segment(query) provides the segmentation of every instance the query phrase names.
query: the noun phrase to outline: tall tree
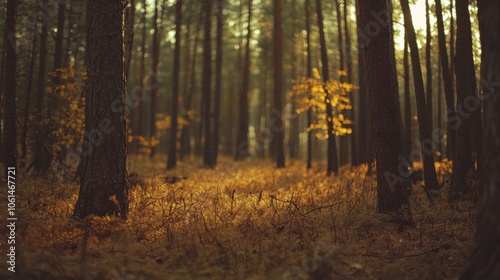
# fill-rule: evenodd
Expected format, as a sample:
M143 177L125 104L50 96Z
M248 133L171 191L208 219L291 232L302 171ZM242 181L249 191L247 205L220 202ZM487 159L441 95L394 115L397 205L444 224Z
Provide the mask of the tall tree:
M455 64L455 69L457 88L457 110L464 110L465 103L467 98L475 94L476 86L473 57L472 44L472 38L470 18L468 7L468 1L462 0L456 0L456 20L457 28ZM471 136L472 129L471 128L470 112L466 112L465 115L460 116L456 114L460 121L453 120L455 126L458 126L456 147L453 165L449 198L450 202L457 200L459 195L470 192L470 185L466 179L474 170L474 167L472 159Z
M149 125L150 129L149 133L149 137L152 142L156 140L156 111L157 101L159 89L159 83L158 74L160 50L160 33L158 24L159 14L158 8L159 4L159 0L155 0L154 14L153 19L153 27L152 50L152 78L150 102L150 123ZM150 153L150 157L153 158L156 152L156 146L152 145Z
M432 196L430 191L439 189L439 185L434 162L434 148L432 145L432 133L429 126L428 108L426 107L424 86L418 48L415 31L413 24L412 17L409 5L408 0L401 0L401 4L404 15L405 31L410 49L410 52L412 64L414 86L415 90L420 137L422 148L423 165L424 173L425 188L428 198L432 201Z
M496 264L500 263L500 250L498 246L491 246L500 242L500 231L498 226L500 222L500 206L498 202L500 198L500 178L497 173L500 168L500 115L500 99L499 88L489 84L484 93L489 98L484 100L484 124L483 141L481 161L481 197L479 209L479 215L474 243L470 254L458 279L464 280L497 279L500 274L500 267ZM490 81L500 81L500 37L497 32L500 28L500 20L498 16L500 12L500 2L493 0L478 0L479 25L481 37L483 72L484 78ZM457 25L459 19L457 14Z
M311 46L311 41L310 36L311 38L310 23L310 11L309 13L310 0L305 0L305 7L306 21L305 25L306 29L306 36L307 68L307 77L312 79L312 67ZM312 124L312 107L310 106L307 112L307 167L309 170L312 166L312 130L310 129ZM309 100L312 100L312 95L310 88L308 96Z
M87 155L83 157L83 171L80 183L80 190L73 216L80 218L84 218L89 215L103 216L117 214L126 219L128 208L128 177L126 165L127 152L126 147L126 96L125 83L123 79L124 72L123 9L123 0L111 0L107 1L95 0L89 0L87 5L88 21L87 26L88 38L86 54L87 66L86 104L85 131L99 131L101 142L97 145L92 138L86 139L90 143L86 151Z
M429 124L429 130L432 131L433 129L433 105L432 107L433 100L433 96L432 89L433 91L432 80L432 63L431 56L432 44L431 46L432 38L430 20L430 15L429 0L426 0L425 3L426 11L425 15L426 21L426 46L425 50L426 64L426 106Z
M4 168L5 176L11 175L8 171L12 168L16 169L17 167L16 155L17 147L17 131L16 108L16 67L17 51L15 33L16 35L17 7L18 4L16 0L8 0L6 9L5 30L4 43L5 41L5 77L0 77L5 79L5 98L4 127L3 136L5 137L3 145L4 151Z
M136 4L136 0L126 0L125 17L124 23L125 27L125 57L124 56L125 63L125 77L127 81L129 76L130 68L130 64L133 46L135 20Z
M373 37L364 49L364 57L367 73L367 80L372 120L373 141L376 161L377 175L378 210L382 212L391 212L403 209L409 209L408 204L407 183L403 180L389 180L391 175L398 175L401 168L400 161L403 152L402 139L402 124L398 99L393 93L396 82L391 69L395 67L391 59L390 46L392 42L390 33L391 31L389 23L384 21L380 25L380 32L378 36ZM373 21L372 12L388 10L385 0L359 0L357 12L360 26L366 26Z
M171 120L170 137L168 157L167 169L171 169L176 166L177 156L177 145L178 141L177 137L178 123L179 99L180 65L181 53L182 17L182 0L178 0L175 6L175 40L173 70L172 92L171 107Z
M236 159L244 158L249 155L249 143L248 139L249 121L249 103L248 98L250 82L250 49L251 31L252 9L252 0L248 0L248 18L246 40L244 60L243 70L242 87L240 92L239 109L239 120L237 136L237 144Z
M338 160L336 144L333 121L333 110L330 98L330 94L324 86L326 108L327 126L327 133L328 137L327 142L327 173L328 177L332 173L338 173ZM322 66L323 79L325 83L330 79L329 74L328 61L325 35L323 25L323 20L321 4L321 0L316 0L316 7L318 23L320 39L321 56Z
M438 34L438 40L440 63L442 74L444 86L445 97L446 105L448 113L447 116L448 120L455 118L455 101L453 88L452 73L449 66L447 49L446 46L446 39L444 30L444 26L442 12L442 7L441 0L436 0L436 14ZM446 145L447 155L448 158L453 160L453 155L455 154L456 138L456 128L453 126L451 121L447 121L447 141Z
M218 151L220 136L220 108L222 89L222 78L223 46L223 19L223 0L217 0L217 26L216 49L217 53L216 55L215 68L215 72L214 113L214 126L212 148L211 164L212 168L216 166L218 157Z
M146 46L147 24L147 0L143 0L142 6L143 12L142 10L141 25L142 25L141 36L139 71L138 82L138 92L134 93L138 96L140 95L142 99L146 91L144 86L145 72ZM137 107L135 111L134 118L134 122L133 131L135 135L145 136L145 132L143 126L143 122L145 107L145 102L141 102Z
M211 26L212 4L212 0L204 0L204 33L203 56L203 77L202 90L204 129L204 156L203 158L204 164L210 166L211 162L210 163L212 145L211 142L212 139L211 128L211 65L212 58L211 51L212 53L211 42Z
M274 0L274 107L272 115L272 122L274 119L274 123L270 124L274 127L273 134L274 149L276 154L276 162L277 168L285 168L284 141L284 127L282 115L283 113L282 99L283 65L283 38L282 15L282 0Z
M335 0L334 4L335 4L336 15L337 25L337 37L339 56L339 82L345 82L344 75L345 70L344 65L344 48L345 50L343 37L342 18L342 14L339 0ZM348 140L345 135L340 138L340 148L339 159L340 165L345 165L348 163L349 151ZM343 111L342 114L346 115L346 111Z
M351 47L352 49L351 36L349 26L350 21L349 19L348 6L349 0L344 0L343 12L344 20L345 47L345 53L346 69L347 73L346 78L347 83L352 84L353 82L353 71L352 58ZM357 166L360 164L358 158L356 140L357 132L354 125L352 125L352 133L348 136L350 140L350 144L351 160L353 166ZM349 99L352 107L349 113L350 119L354 124L356 121L356 111L355 106L356 104L353 92L349 92Z
M412 159L410 156L412 149L412 118L411 109L410 86L410 78L409 59L408 40L406 35L403 43L405 44L404 49L403 63L404 73L404 135L405 139L404 144L404 154L408 159L409 163L412 164Z

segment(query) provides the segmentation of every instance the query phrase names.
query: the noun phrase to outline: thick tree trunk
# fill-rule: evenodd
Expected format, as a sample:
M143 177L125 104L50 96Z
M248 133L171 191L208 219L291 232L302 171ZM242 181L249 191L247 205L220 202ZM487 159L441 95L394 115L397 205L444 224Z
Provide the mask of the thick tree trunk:
M248 0L248 18L246 40L244 60L243 64L243 68L242 87L240 92L239 109L239 120L237 136L237 141L236 160L244 158L249 155L249 143L248 139L249 121L249 103L248 99L250 80L250 50L251 30L252 8L252 0Z
M457 85L457 112L456 119L450 120L457 129L457 140L452 172L449 196L449 201L453 202L457 200L460 194L465 194L471 192L471 186L466 178L471 175L474 170L472 158L471 123L471 112L469 103L469 99L478 102L477 98L474 96L476 87L473 58L471 29L470 18L468 7L468 1L462 0L456 0L457 26L457 34L455 64L455 70Z
M172 90L171 109L171 119L170 136L167 169L172 169L176 166L177 156L177 147L178 139L177 135L178 125L179 94L180 70L181 49L182 25L182 0L178 0L175 6L175 42L174 53Z
M450 120L455 118L455 101L453 88L452 73L449 67L448 56L446 46L446 39L444 31L444 25L443 21L441 0L436 0L436 12L438 35L439 52L440 62L444 86L445 99L446 103L447 111L447 141L446 145L447 157L452 160L455 153L456 143L456 129L452 124Z
M333 109L330 100L330 96L325 86L325 101L326 105L327 127L328 142L327 145L327 173L328 177L332 173L338 174L338 160L336 143L334 131L333 120ZM322 67L323 79L325 83L330 79L329 74L328 61L325 36L323 25L323 20L321 4L321 0L316 0L316 7L318 22L319 31L321 54Z
M95 132L98 137L86 139L87 143L83 156L83 171L81 179L79 196L74 211L74 217L83 218L89 215L105 216L114 214L118 214L123 218L127 218L128 202L128 177L126 165L127 152L126 147L126 95L124 77L123 24L123 0L111 0L107 1L95 0L89 0L88 5L89 16L87 25L88 39L86 54L87 60L86 105L85 130L91 132Z
M372 121L373 140L377 171L378 210L382 212L389 212L398 211L404 208L409 212L407 188L406 180L392 179L400 176L400 169L407 169L401 165L401 160L403 151L402 140L402 124L398 100L394 94L396 82L392 73L396 65L392 64L390 46L392 44L390 24L384 20L380 25L380 35L370 38L370 42L365 42L364 56L367 73L368 90L370 98L370 106ZM358 5L359 26L367 26L373 19L372 15L373 11L387 11L385 0L359 0Z
M276 155L276 162L277 168L285 168L284 142L284 127L282 115L283 115L282 97L283 91L282 87L283 77L283 38L282 15L282 0L275 0L274 3L274 108L273 110L270 124L273 128L273 138L274 148Z
M204 13L204 35L203 58L203 81L202 85L203 105L203 113L204 135L204 153L203 160L205 165L210 166L210 158L212 146L211 142L212 138L211 125L211 119L212 115L211 106L211 79L212 75L211 66L212 59L211 36L211 26L212 4L212 0L205 0L204 5L205 10Z
M423 161L425 188L428 197L432 202L433 198L430 191L439 189L439 185L434 162L434 150L432 134L429 125L428 109L426 107L424 86L418 48L415 31L413 25L411 13L408 0L401 0L401 4L404 15L405 29L405 33L407 37L410 49L416 99L417 107L418 120Z
M484 280L497 279L500 274L500 247L493 245L500 243L500 210L498 202L500 198L500 177L498 173L500 166L500 114L500 98L498 81L500 81L500 37L498 33L500 26L500 2L493 0L478 0L479 21L484 68L484 78L495 83L487 86L484 93L484 123L481 171L481 197L476 235L474 244L459 279L468 280ZM457 24L459 19L457 16Z
M4 128L3 132L4 140L3 145L4 161L4 173L6 177L14 175L8 171L14 169L14 174L17 167L16 155L17 147L17 131L16 108L16 68L17 50L15 34L16 34L17 6L17 0L8 0L6 9L5 32L4 40L6 53L5 54L5 65L6 69L5 74L5 97Z

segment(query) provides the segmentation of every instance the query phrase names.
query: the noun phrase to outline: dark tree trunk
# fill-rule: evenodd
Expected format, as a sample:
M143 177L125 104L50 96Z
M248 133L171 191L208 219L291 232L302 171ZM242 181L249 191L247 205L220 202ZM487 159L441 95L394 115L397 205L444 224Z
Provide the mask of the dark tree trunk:
M182 21L182 0L178 0L175 6L175 42L174 53L172 90L171 109L171 119L170 136L167 169L172 169L176 166L177 156L177 147L178 139L177 135L178 125L179 94L180 70L181 49Z
M353 70L352 61L351 46L352 48L351 37L349 28L348 9L348 0L344 0L344 23L345 45L345 51L346 67L347 73L346 80L349 84L353 84ZM352 128L352 133L348 137L350 141L350 146L351 162L353 166L357 166L360 164L357 153L357 148L356 141L357 131L355 126L356 120L356 104L353 92L349 93L349 99L352 107L348 115L353 124L353 125L348 126Z
M123 27L123 0L111 0L107 1L89 0L88 4L89 14L87 26L88 38L86 54L87 62L86 108L85 131L97 131L101 140L98 145L95 138L86 139L88 144L87 149L83 155L83 171L81 179L79 196L74 211L74 217L83 218L89 215L103 216L117 214L126 219L128 208L128 177L126 165L127 152L126 147L126 96L125 83L123 79L124 72Z
M134 118L134 124L133 128L134 130L134 134L140 136L145 136L145 130L143 127L144 123L143 121L145 108L144 95L146 91L144 84L145 74L146 45L147 27L147 21L146 23L147 15L147 7L146 5L147 1L143 0L143 9L141 21L142 28L141 35L141 53L139 65L138 90L135 94L139 99L144 101L139 103L135 111Z
M452 121L454 126L457 127L457 140L455 154L453 162L453 167L449 198L450 202L455 202L458 198L459 194L465 194L471 191L471 187L467 179L467 175L471 175L474 170L472 158L471 137L472 128L471 127L472 122L470 118L471 114L470 105L469 99L479 102L474 95L476 88L472 47L472 40L470 18L468 7L468 1L462 0L456 0L457 28L455 66L455 70L457 86L457 112L456 119Z
M42 130L41 125L41 121L43 118L43 102L45 97L47 58L47 50L48 24L42 24L40 39L39 70L38 71L36 105L35 110L36 108L35 114L37 117L37 126L34 147L33 166L38 173L45 173L48 169L50 159L48 153L43 144L43 140L45 134ZM48 15L44 12L48 7L48 0L43 0L42 5L42 22L47 22Z
M248 0L248 18L246 40L244 60L243 71L242 83L242 87L240 92L239 109L239 120L237 136L237 141L236 160L244 158L249 155L249 143L248 139L249 119L249 104L248 99L250 80L250 49L251 31L252 9L252 0Z
M450 0L450 7L449 5L450 13L450 24L449 37L450 59L450 65L449 67L451 75L451 81L454 91L456 90L455 83L455 75L454 77L455 69L455 64L454 60L455 54L455 36L456 32L455 25L455 21L454 6L455 0ZM442 18L442 13L441 16Z
M364 54L365 50L362 36L357 35L358 57L358 84L359 88L357 92L359 100L359 121L358 119L359 127L358 143L359 147L359 159L360 163L371 163L373 159L369 157L369 149L371 149L368 141L370 132L368 123L369 121L369 117L368 115L369 109L368 105L369 101L369 97L368 93L366 89L366 76L364 58ZM357 30L363 30L364 26L361 26L360 21L358 13L356 16L357 26ZM357 10L359 4L359 0L356 0Z
M310 27L310 18L309 5L310 7L309 0L305 0L306 25L306 37L307 59L307 77L312 79L312 68L311 45L310 34L311 34ZM312 135L313 133L311 129L312 121L312 107L310 106L307 112L307 127L308 131L307 134L307 169L310 169L312 166ZM308 96L309 100L312 100L312 95L310 88Z
M431 32L430 19L430 15L429 0L426 0L425 4L426 8L426 49L425 47L426 58L426 106L429 123L429 131L433 131L433 109L432 102L433 104L432 96L433 98L432 85L432 72L431 49L432 51L431 40L432 36Z
M370 38L370 42L365 42L364 56L366 67L368 88L372 121L373 140L377 171L378 210L382 212L391 212L409 208L408 203L407 184L405 180L393 179L400 176L400 169L406 173L405 166L400 165L403 151L402 138L402 124L398 100L394 94L396 82L392 73L395 66L392 62L390 47L392 43L390 24L385 21L380 24L380 35ZM373 19L371 12L387 10L385 0L359 0L358 5L359 26L367 26Z
M419 131L422 148L423 166L424 172L425 190L429 199L432 201L433 198L430 191L439 189L439 185L434 162L434 148L432 139L432 133L429 126L429 122L428 111L426 107L424 86L416 36L409 7L408 0L401 0L401 4L404 15L405 23L405 33L409 44L411 57L417 108Z
M282 15L282 0L275 0L274 3L274 108L273 110L270 124L273 128L273 138L274 148L276 155L276 162L277 168L285 168L284 142L284 127L282 115L283 113L282 98L283 66L283 38Z
M203 113L204 135L204 155L203 160L205 165L210 166L210 158L212 146L211 122L211 74L212 51L211 46L211 26L212 4L212 0L205 0L204 5L205 9L204 14L204 35L203 58L203 81L202 85L203 103Z
M158 10L159 0L155 0L155 4L153 20L153 28L152 51L152 76L151 82L150 113L150 128L149 135L150 141L156 141L156 111L157 101L159 89L159 80L158 73L160 50L160 37L158 23ZM152 158L156 155L156 145L151 147L150 156Z
M338 160L336 144L333 122L333 109L330 100L330 96L325 86L325 101L326 105L327 127L328 142L327 147L327 173L328 177L332 173L338 174ZM330 79L329 74L328 61L325 36L323 25L323 20L321 4L321 0L316 0L316 7L318 22L320 42L321 54L322 67L323 79L325 83Z
M441 0L436 0L436 12L438 35L439 52L440 62L444 86L445 99L446 103L447 111L447 144L446 142L447 157L452 160L455 153L456 141L456 129L452 124L450 120L455 118L455 106L453 86L452 77L452 72L450 71L446 46L446 39L444 31L444 26L442 14L442 9Z
M298 155L299 147L299 117L296 111L296 107L295 96L291 96L290 101L291 105L291 109L289 123L289 142L288 140L289 155L290 159L297 159ZM296 12L297 6L297 0L291 0L291 31L292 35L291 44L291 53L292 57L291 66L291 80L297 79L297 56L298 56L296 48L297 43L296 36L297 16Z
M335 0L334 4L335 4L337 27L337 37L339 56L339 81L343 83L345 81L343 72L345 71L344 64L344 45L342 25L342 14L340 5L339 0ZM347 135L340 136L340 145L339 162L341 166L346 165L349 161L348 156L349 158L349 149ZM345 116L347 111L340 112Z
M478 0L479 23L481 36L482 59L484 64L484 78L497 84L490 84L485 88L484 97L489 96L484 101L484 120L483 141L481 161L481 199L479 209L479 215L474 245L461 273L458 279L465 280L484 280L497 279L500 274L500 247L493 245L500 243L500 210L498 202L500 201L500 178L497 173L500 168L500 115L500 97L499 93L500 69L500 38L497 33L500 28L500 2L493 0ZM459 19L457 14L457 25Z
M8 171L14 169L14 174L17 167L16 155L17 147L16 141L17 137L16 103L16 58L17 60L16 40L15 36L16 32L17 8L17 1L13 0L8 0L6 9L5 32L4 40L5 44L5 84L5 105L3 134L4 138L3 147L4 161L4 171L6 177L14 175Z
M404 67L404 127L405 125L404 131L404 135L405 139L404 144L404 154L405 158L408 158L409 164L412 164L413 159L410 156L412 149L412 119L411 108L410 85L410 78L409 59L409 55L407 35L406 37L405 35L404 44L405 42L404 51L403 63Z
M58 14L57 29L55 41L54 64L53 71L56 71L62 68L63 64L62 65L63 59L63 46L64 34L65 16L65 12L66 8L65 1L60 1L58 5ZM56 75L56 80L55 84L58 84L60 79L59 76L61 75Z
M125 36L124 40L125 46L124 69L126 81L128 81L129 74L130 70L130 64L133 46L134 32L135 18L136 4L136 0L130 0L130 2L127 0L126 2L127 6L125 10L125 18L124 22L125 28Z
M223 0L217 0L217 26L216 49L217 53L216 55L215 68L215 72L214 113L214 122L213 139L212 146L213 144L210 166L215 167L217 163L219 147L220 127L220 107L222 88L222 69L223 43L222 39L223 35Z

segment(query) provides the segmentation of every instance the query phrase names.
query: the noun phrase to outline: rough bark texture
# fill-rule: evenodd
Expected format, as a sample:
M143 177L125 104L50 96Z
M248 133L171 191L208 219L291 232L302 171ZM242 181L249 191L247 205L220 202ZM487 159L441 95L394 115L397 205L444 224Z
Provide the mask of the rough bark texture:
M455 64L455 70L457 86L457 112L456 119L452 120L454 126L457 127L457 140L455 154L453 162L453 167L449 197L450 202L457 200L460 194L465 194L471 191L471 186L470 181L466 178L471 176L474 169L472 158L471 123L471 110L467 109L468 100L478 100L474 96L476 86L473 59L470 17L468 7L468 1L464 0L456 0L457 24L457 34Z
M500 243L500 204L500 175L498 171L500 167L500 110L497 110L500 106L500 84L497 83L500 79L500 20L498 16L500 12L500 2L495 0L478 0L479 23L480 27L485 79L492 81L496 84L490 83L483 94L489 97L484 99L484 123L481 177L481 198L479 210L479 216L474 244L459 279L468 280L483 280L498 279L500 272L500 247L495 245Z
M338 159L336 143L333 124L333 109L330 100L330 96L325 87L325 96L326 110L328 135L327 144L327 173L328 177L332 173L338 174ZM320 42L321 54L322 67L323 79L325 82L330 79L329 74L328 61L325 36L323 25L323 20L321 4L321 0L316 0L316 7L318 22Z
M439 52L441 69L443 79L445 96L447 111L447 119L455 118L455 106L452 76L452 73L449 66L447 49L446 46L446 39L444 31L444 25L443 21L441 0L436 0L436 12L438 35ZM456 142L456 128L453 127L451 121L447 121L447 141L446 145L447 155L448 158L453 160L453 156L455 152Z
M394 93L396 84L392 72L395 65L391 63L391 57L390 44L392 43L390 33L390 25L385 21L380 24L380 33L365 45L364 56L367 73L367 80L372 121L373 140L377 171L378 210L382 212L398 211L408 204L408 197L406 191L406 184L404 180L390 180L391 176L399 176L402 152L402 125L399 104ZM371 11L383 11L387 9L385 0L359 0L358 7L358 12L360 26L365 26L374 20Z
M173 64L172 98L171 101L171 119L170 136L168 156L167 169L171 169L176 166L177 156L177 146L178 140L177 136L178 124L179 98L179 92L180 74L181 44L181 36L182 32L181 28L182 20L182 0L178 0L175 6L175 32L175 42Z
M284 142L284 127L282 115L283 113L282 98L283 60L283 38L282 15L282 0L275 0L274 3L274 108L272 113L271 124L274 136L273 139L276 158L276 162L277 168L285 168Z
M16 147L17 132L16 109L16 61L17 57L16 50L16 40L15 36L16 32L17 8L17 0L8 0L6 9L5 32L4 40L6 49L5 56L5 65L6 69L5 74L5 97L4 128L3 132L4 140L3 144L4 152L4 166L5 176L12 175L8 173L9 168L17 169L16 155L17 145Z
M123 0L111 0L107 1L95 0L89 0L88 5L89 16L87 26L88 38L86 54L87 64L86 103L85 129L89 134L84 145L83 162L83 171L80 183L80 190L74 213L75 217L83 218L92 214L100 216L119 214L122 218L126 218L128 206L128 177L126 165L126 113L124 72L123 27Z
M240 92L239 107L239 120L237 136L237 144L236 159L241 159L247 157L249 154L249 143L248 139L249 121L249 103L248 99L250 80L250 49L251 31L252 9L252 0L248 0L248 16L247 29L245 50L242 83L242 87Z

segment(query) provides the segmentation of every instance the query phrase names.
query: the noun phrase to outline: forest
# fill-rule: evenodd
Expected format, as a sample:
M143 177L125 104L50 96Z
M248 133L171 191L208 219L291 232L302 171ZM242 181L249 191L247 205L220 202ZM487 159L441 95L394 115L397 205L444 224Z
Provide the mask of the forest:
M0 279L284 279L481 279L500 279L500 0L211 0L0 0L0 65L0 204L2 209Z

